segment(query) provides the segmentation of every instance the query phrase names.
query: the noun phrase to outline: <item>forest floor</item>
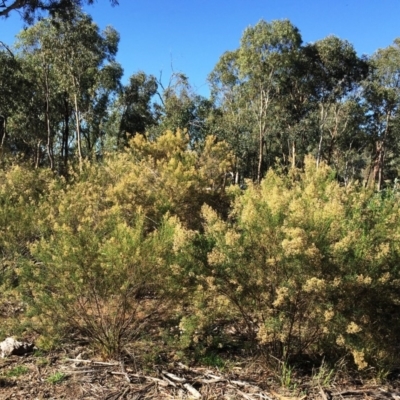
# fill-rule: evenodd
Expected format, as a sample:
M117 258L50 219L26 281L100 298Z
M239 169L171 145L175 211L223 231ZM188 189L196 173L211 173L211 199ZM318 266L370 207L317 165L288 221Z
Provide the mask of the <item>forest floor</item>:
M79 335L73 335L68 342L64 342L55 351L44 351L40 348L22 356L13 355L0 359L0 400L82 399L105 400L154 400L158 399L247 400L376 400L400 400L400 374L388 378L383 375L381 381L364 379L359 373L351 371L344 362L333 369L322 362L319 368L310 368L305 360L298 368L289 367L276 359L275 368L267 364L265 358L250 354L243 338L238 340L236 346L223 348L220 353L209 353L197 358L191 355L190 359L198 359L196 363L189 360L159 335L157 328L163 313L153 315L145 334L124 348L124 356L117 360L101 359L96 351L88 345L89 340ZM30 343L36 343L35 337L24 337ZM6 322L0 319L0 324Z
M230 399L304 400L310 399L333 400L390 399L400 400L400 380L393 380L389 383L381 384L325 374L301 377L289 370L283 375L279 376L264 367L261 361L256 359L244 359L230 364L229 368L219 368L199 365L189 366L179 362L163 362L150 368L138 369L135 360L128 358L122 361L104 361L90 358L90 353L86 353L83 347L71 348L56 352L43 353L39 351L25 356L11 356L0 360L0 400L13 399L98 399L106 400L173 399Z

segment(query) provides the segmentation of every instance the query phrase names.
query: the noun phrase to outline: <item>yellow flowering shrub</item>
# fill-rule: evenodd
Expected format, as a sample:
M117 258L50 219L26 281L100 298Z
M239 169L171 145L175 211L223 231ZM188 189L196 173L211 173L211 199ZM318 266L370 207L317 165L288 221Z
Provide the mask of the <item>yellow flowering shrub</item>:
M216 142L215 138L211 136L207 138L201 152L188 149L188 137L182 130L175 133L168 131L154 141L148 141L145 136L137 135L131 140L130 145L124 153L115 155L106 165L108 180L114 184L108 184L107 195L114 202L120 205L128 215L139 206L145 211L149 222L153 220L153 227L166 211L177 216L186 227L200 229L200 209L204 202L224 211L228 204L228 199L224 192L226 181L226 174L230 168L232 157L227 146L224 142Z
M145 215L138 210L134 218L127 222L117 205L109 207L108 199L102 196L102 188L89 188L86 194L76 184L76 190L69 191L63 195L57 208L65 211L48 218L51 224L51 234L36 241L30 247L32 258L36 261L26 260L22 274L22 288L27 295L25 299L30 307L30 313L38 316L37 329L45 335L49 327L57 327L59 332L67 333L75 329L87 335L92 343L106 356L118 354L125 343L133 338L141 321L140 315L145 312L142 308L143 296L154 293L159 293L160 285L167 270L166 264L172 251L175 222L166 218L160 222L158 229L146 234L145 227ZM52 204L47 204L50 212Z
M30 170L17 166L0 173L0 199L4 206L0 212L2 255L8 247L8 254L14 263L10 270L18 278L17 287L26 304L34 328L42 333L61 334L76 330L84 332L105 355L116 354L135 333L142 317L152 310L141 309L143 304L159 306L161 300L166 303L166 295L175 300L184 295L184 287L178 287L184 280L176 274L181 268L177 260L185 258L186 245L196 233L186 227L200 227L200 207L204 202L219 205L221 210L228 204L224 189L231 156L226 145L212 137L207 138L202 152L189 150L187 134L179 132L167 132L153 141L139 135L135 136L125 151L109 155L100 163L86 161L77 169L71 167L67 181L52 175L50 171ZM183 273L188 272L189 284L193 281L195 274L186 268ZM147 295L153 298L153 302L142 302Z
M318 169L313 157L305 159L305 170L285 175L270 170L259 186L249 183L246 191L236 197L230 219L226 222L207 207L203 208L205 235L213 245L206 260L214 278L213 290L226 296L237 313L231 312L232 317L243 319L249 334L269 352L281 357L288 357L301 353L349 354L360 369L369 364L381 365L393 361L387 355L395 348L400 326L395 312L400 306L398 281L391 278L398 276L399 248L398 234L400 227L398 200L397 195L376 194L360 186L343 187L335 181L333 171L323 163Z
M230 336L245 338L256 349L287 360L298 354L325 355L334 359L346 355L362 370L370 366L385 368L395 363L400 329L400 219L399 194L391 191L376 193L355 183L344 187L336 181L334 172L322 163L317 167L313 157L306 158L304 171L292 170L288 174L270 169L260 186L248 181L245 190L229 186L230 153L225 143L207 137L201 150L190 150L185 132L167 133L152 141L137 134L125 151L109 155L99 163L85 162L79 170L71 169L67 181L44 170L34 170L16 165L0 170L0 234L2 300L24 301L25 320L12 319L25 327L27 322L44 335L61 336L76 331L84 332L105 356L115 355L139 333L146 316L164 303L169 305L164 316L180 350L203 353L209 348L222 348ZM8 322L1 325L6 334L14 333Z
M0 332L2 336L9 335L15 331L19 332L23 329L24 321L20 314L24 308L18 288L20 280L21 261L29 251L29 245L35 241L42 233L44 228L42 224L43 218L42 209L37 205L46 195L49 191L57 189L58 183L50 170L34 170L23 165L12 164L0 171L0 304L3 311L0 317ZM10 318L6 319L7 314Z

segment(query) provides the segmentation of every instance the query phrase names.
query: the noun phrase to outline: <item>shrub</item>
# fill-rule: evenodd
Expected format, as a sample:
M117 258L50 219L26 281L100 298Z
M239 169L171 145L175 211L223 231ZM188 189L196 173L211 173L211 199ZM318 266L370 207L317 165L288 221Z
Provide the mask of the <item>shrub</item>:
M37 223L41 218L41 210L40 203L52 187L57 187L59 183L50 170L34 170L24 166L11 164L0 171L0 305L1 331L4 336L21 333L26 323L20 319L24 306L21 301L20 294L16 289L19 285L19 273L22 261L29 253L29 245L40 237L41 231Z
M96 195L81 197L75 191L64 195L61 205L68 211L55 218L51 236L47 238L42 238L31 246L31 253L36 262L26 261L23 273L23 289L30 294L24 298L30 306L30 314L38 319L39 327L48 335L67 334L73 330L78 330L87 336L105 357L114 356L120 352L126 342L133 339L140 325L152 308L157 306L157 301L147 302L146 307L142 306L146 297L160 293L159 288L165 272L165 265L173 235L173 224L166 219L157 230L146 234L144 227L145 215L138 213L135 220L129 226L123 219L117 207L107 209L103 207L100 190ZM84 202L86 207L80 211L72 209L77 205L74 201Z
M240 317L247 327L248 335L268 353L286 360L295 355L307 353L314 356L323 352L333 357L352 353L354 361L361 370L368 365L379 365L392 362L398 340L400 301L398 288L399 282L399 209L397 196L381 196L359 186L342 187L334 180L332 170L323 164L317 169L312 157L305 161L305 171L286 176L271 170L259 186L248 183L248 189L236 198L230 221L223 221L209 206L204 206L205 234L208 241L214 243L204 267L203 282L207 282L206 290L229 300L231 319Z
M168 277L173 258L180 232L184 234L183 224L187 226L196 225L200 219L200 201L218 196L224 191L215 189L210 195L207 186L223 178L228 161L223 157L228 157L227 147L211 138L205 144L206 152L201 155L188 149L187 139L183 134L168 132L152 143L139 136L135 137L126 152L111 156L101 164L86 162L78 172L71 170L69 182L50 189L40 203L40 219L34 224L40 235L26 244L30 253L23 258L19 289L28 305L33 325L46 336L60 339L65 335L77 330L87 335L106 357L118 354L126 342L133 339L146 319L165 298L166 293L177 293Z

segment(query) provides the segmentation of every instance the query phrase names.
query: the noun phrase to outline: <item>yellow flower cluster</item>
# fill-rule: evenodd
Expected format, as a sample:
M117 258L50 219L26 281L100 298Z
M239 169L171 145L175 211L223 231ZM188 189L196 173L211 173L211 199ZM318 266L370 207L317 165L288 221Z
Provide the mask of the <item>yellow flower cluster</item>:
M307 237L306 233L302 228L298 227L291 228L284 228L283 230L288 237L288 238L283 240L281 245L284 252L286 256L295 256L303 253L307 245Z
M346 332L352 334L358 333L363 329L353 321L347 326L346 331Z
M320 279L315 277L311 277L313 278L308 279L303 286L303 290L307 293L315 292L319 293L325 291L326 289L326 282L324 279Z

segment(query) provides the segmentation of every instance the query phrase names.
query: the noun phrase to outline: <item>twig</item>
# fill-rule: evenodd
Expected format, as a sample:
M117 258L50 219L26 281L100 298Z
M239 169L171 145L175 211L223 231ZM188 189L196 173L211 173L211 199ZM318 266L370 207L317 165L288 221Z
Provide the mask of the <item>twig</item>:
M245 393L237 389L237 392L247 400L253 400L253 397L252 397Z
M252 386L252 385L248 383L243 381L231 380L230 383L232 383L236 385L244 387L245 386Z
M322 399L323 400L329 400L324 390L320 387L319 389L319 393ZM330 397L331 399L331 396Z
M210 384L215 383L228 381L226 379L220 378L213 378L211 379L198 379L199 382L206 384Z
M162 375L163 374L175 381L183 383L184 382L186 382L186 379L184 378L179 377L173 374L166 371L162 371Z
M4 42L0 41L0 45L2 45L9 53L12 57L13 58L15 59L15 57L9 46L7 46Z
M125 369L123 361L120 361L120 364L122 372L126 379L128 383L131 383L131 379L127 373Z
M183 386L185 387L187 391L191 393L191 394L194 398L199 399L202 397L201 395L194 387L187 383L186 382Z
M177 387L177 385L173 382L163 375L161 375L166 382L168 382L168 384L174 387Z
M87 360L77 359L66 358L65 361L75 362L78 363L82 362L83 363L87 363L92 364L96 366L114 366L121 365L118 363L114 363L100 362L91 360Z
M168 386L168 383L161 379L152 377L150 376L146 376L138 374L132 374L130 375L138 378L141 379L146 379L151 380L165 387ZM119 373L114 373L117 374Z
M79 374L92 373L97 371L93 369L92 369L90 370L66 370L65 373L70 374Z
M130 387L127 387L117 398L116 400L120 398L123 398L121 399L125 398L125 395L130 391Z
M358 396L366 394L370 394L369 395L376 393L374 391L368 390L347 390L337 393L333 394L336 396Z

